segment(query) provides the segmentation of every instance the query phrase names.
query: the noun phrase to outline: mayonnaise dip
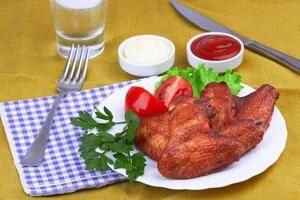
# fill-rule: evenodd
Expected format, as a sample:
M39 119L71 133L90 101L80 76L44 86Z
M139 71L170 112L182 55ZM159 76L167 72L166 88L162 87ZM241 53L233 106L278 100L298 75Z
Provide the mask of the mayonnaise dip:
M144 37L146 38L139 38L130 42L130 43L126 45L123 50L123 55L125 59L132 63L139 64L147 65L148 64L153 64L163 60L168 57L171 53L171 51L170 47L161 40L158 38L148 38Z

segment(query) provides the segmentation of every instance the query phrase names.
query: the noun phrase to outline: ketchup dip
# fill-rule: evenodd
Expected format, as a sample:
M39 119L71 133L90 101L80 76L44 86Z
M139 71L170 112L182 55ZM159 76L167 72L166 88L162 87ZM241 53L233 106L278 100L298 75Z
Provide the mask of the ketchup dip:
M233 70L239 66L243 60L244 46L241 40L233 35L221 32L209 32L205 33L201 33L191 38L188 42L186 46L187 57L189 64L195 68L202 64L207 68L211 68L216 71L222 73L229 69Z
M191 46L191 50L194 55L200 58L207 60L215 61L226 60L231 58L237 55L241 50L241 43L232 37L225 35L218 34L214 34L212 35L207 35L201 36L197 38L192 42Z

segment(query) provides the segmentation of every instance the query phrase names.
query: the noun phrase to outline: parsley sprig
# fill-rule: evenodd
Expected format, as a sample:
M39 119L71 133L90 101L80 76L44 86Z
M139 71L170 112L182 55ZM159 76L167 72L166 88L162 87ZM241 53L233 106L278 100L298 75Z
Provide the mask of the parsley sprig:
M140 125L139 119L134 112L130 111L126 112L124 122L113 122L113 116L110 110L104 107L102 112L96 108L95 114L98 119L101 119L101 123L97 122L87 111L79 111L79 117L71 118L71 123L75 126L79 127L83 130L92 130L95 132L81 136L80 155L85 161L87 171L88 170L109 170L109 164L113 165L115 169L124 168L128 177L129 182L133 182L139 176L144 175L145 161L144 154L140 152L136 153L132 153L134 144L133 142L136 130ZM121 124L126 124L122 131L113 135L107 131L113 127L113 126ZM114 158L108 157L108 153L112 154Z

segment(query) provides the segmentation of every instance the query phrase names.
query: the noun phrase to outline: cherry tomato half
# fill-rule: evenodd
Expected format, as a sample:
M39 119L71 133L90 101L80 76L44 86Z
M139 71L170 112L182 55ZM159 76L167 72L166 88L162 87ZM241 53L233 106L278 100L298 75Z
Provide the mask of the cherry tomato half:
M165 81L164 81L156 91L155 93L155 97L159 99L161 101L168 107L171 101L181 95L186 95L191 97L193 96L193 92L191 84L190 85L189 81L182 77L178 76L172 76Z
M163 113L168 111L168 108L160 101L149 92L143 88L139 87L133 86L128 91L126 95L125 104L125 111L130 110L136 113L138 116L143 117L158 114Z

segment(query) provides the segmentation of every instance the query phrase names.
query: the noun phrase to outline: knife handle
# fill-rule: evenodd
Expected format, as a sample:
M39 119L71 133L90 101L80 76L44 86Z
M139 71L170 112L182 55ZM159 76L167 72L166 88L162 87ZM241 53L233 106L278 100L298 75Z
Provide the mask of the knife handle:
M252 51L256 52L277 62L297 72L298 73L300 73L300 60L287 55L283 53L266 46L263 45L255 41L250 41L247 45L246 43L246 47Z

